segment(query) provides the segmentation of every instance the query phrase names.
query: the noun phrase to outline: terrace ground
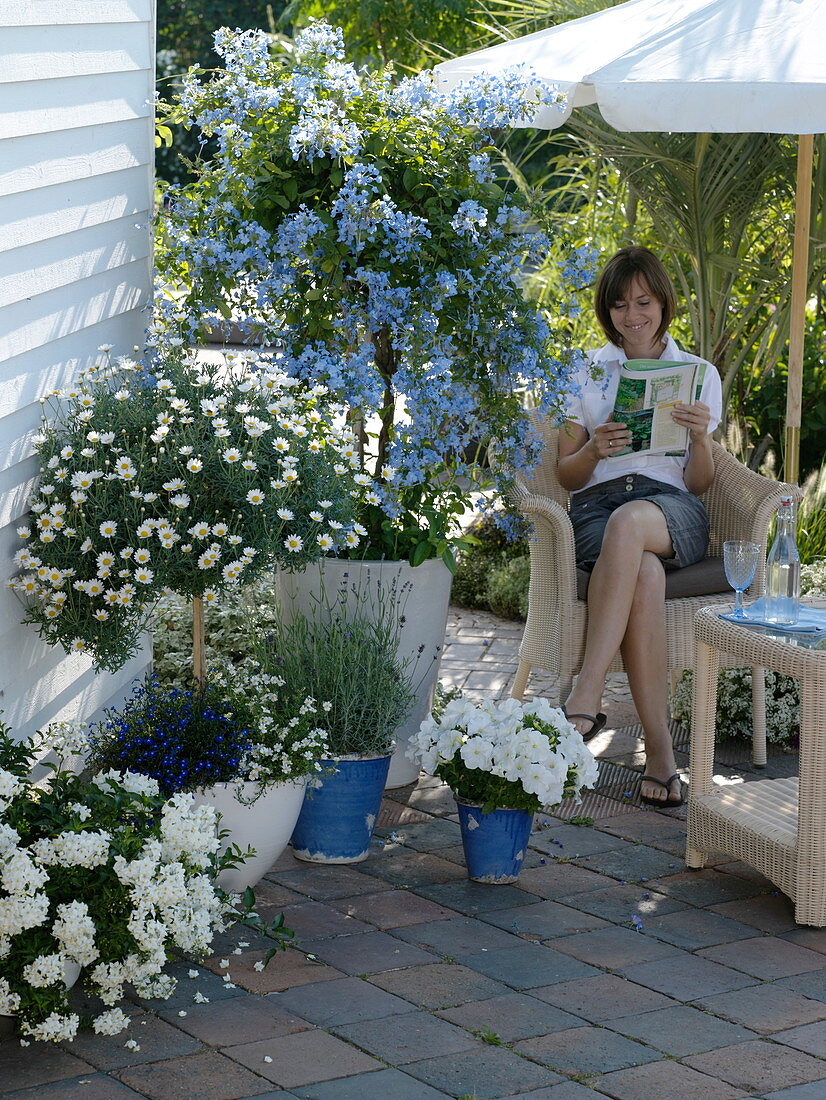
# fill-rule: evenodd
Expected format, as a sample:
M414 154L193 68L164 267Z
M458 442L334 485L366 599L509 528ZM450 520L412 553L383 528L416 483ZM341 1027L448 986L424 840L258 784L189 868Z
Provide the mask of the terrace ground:
M524 870L515 886L483 886L467 881L453 797L436 779L388 793L369 860L348 867L317 867L284 855L256 890L262 917L283 913L297 940L262 972L254 969L270 943L244 927L233 929L206 964L178 966L179 987L169 1002L135 1002L132 1034L141 1049L128 1049L123 1037L82 1036L62 1049L6 1038L0 1045L0 1089L18 1100L163 1100L267 1098L314 1100L491 1100L512 1095L524 1100L659 1100L664 1096L709 1100L822 1100L826 1095L826 931L795 926L791 903L759 874L727 858L701 871L685 870L685 809L654 811L639 804L640 729L622 677L613 678L605 698L609 725L591 745L601 762L599 785L579 806L565 805L538 818ZM521 627L486 614L452 611L441 677L472 697L505 696L515 671ZM722 783L796 774L797 757L775 753L764 772L750 769L747 746L722 747L716 780ZM555 697L552 682L535 677L528 691ZM678 762L687 766L687 735L677 728Z

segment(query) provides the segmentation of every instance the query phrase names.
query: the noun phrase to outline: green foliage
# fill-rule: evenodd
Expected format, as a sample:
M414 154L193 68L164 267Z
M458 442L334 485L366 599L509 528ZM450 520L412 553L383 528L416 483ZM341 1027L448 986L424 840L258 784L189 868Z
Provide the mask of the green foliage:
M408 669L396 658L400 629L395 606L388 602L377 609L374 620L361 615L358 601L339 600L327 615L320 610L311 618L298 615L273 632L259 637L255 646L255 657L267 671L284 681L275 714L293 715L308 696L319 701L322 711L316 721L326 731L330 756L357 754L382 754L390 752L395 731L407 715L415 697Z
M802 564L812 564L826 557L826 464L818 470L813 471L802 486L803 498L798 513L797 542Z
M516 513L506 513L507 529L492 515L481 516L467 530L467 545L457 556L457 565L451 592L451 600L459 606L473 609L494 610L489 601L489 583L492 572L504 568L514 558L523 556L527 553L526 533ZM512 537L515 530L518 537Z
M279 623L279 613L275 597L278 576L271 572L265 572L249 584L224 594L204 607L205 638L204 659L206 666L214 668L239 666L252 652L253 638L256 631L269 632ZM154 608L150 626L153 636L153 672L158 681L170 685L187 683L191 675L192 655L192 603L185 597L172 593L161 599Z
M774 452L777 466L783 449L788 369L785 357L768 371L759 369L759 365L746 364L736 379L732 393L732 406L739 421L745 426L747 439L761 456L770 450ZM801 482L820 468L826 449L826 402L822 399L826 389L826 360L823 355L826 342L826 316L821 306L807 317L804 347L800 440L800 474Z
M530 579L530 556L524 555L512 559L504 564L491 570L488 577L487 592L487 601L491 611L500 617L512 619L526 619L528 610L528 594Z
M402 70L414 71L437 60L466 52L476 47L482 30L474 18L479 12L478 0L293 0L286 8L279 22L292 21L297 30L317 18L322 18L333 25L342 27L354 58L360 64L393 64Z

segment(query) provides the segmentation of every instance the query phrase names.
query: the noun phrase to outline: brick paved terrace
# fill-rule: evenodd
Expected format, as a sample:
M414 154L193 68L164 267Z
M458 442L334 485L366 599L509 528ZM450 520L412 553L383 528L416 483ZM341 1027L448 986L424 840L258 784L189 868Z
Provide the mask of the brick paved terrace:
M84 1035L63 1048L0 1042L0 1086L3 1096L49 1100L302 1098L306 1100L437 1100L441 1098L576 1100L606 1096L622 1100L736 1100L824 1100L826 1096L826 931L795 926L791 903L750 867L726 860L692 873L684 865L684 809L657 811L639 805L640 732L622 678L616 677L605 695L609 724L592 745L601 762L600 786L581 803L538 818L524 870L515 886L486 886L468 883L453 800L444 785L430 778L387 795L370 859L350 868L304 865L286 853L256 890L262 917L284 912L296 945L256 971L269 941L242 926L233 930L204 964L181 963L178 989L169 1002L135 1002L132 1032L141 1049L127 1049L124 1039ZM483 613L456 612L451 616L441 678L473 697L506 695L515 669L521 627ZM724 748L719 783L751 781L748 748ZM797 758L775 754L761 776L796 774ZM537 676L528 691L552 694L554 685ZM680 764L687 765L687 737L676 729Z

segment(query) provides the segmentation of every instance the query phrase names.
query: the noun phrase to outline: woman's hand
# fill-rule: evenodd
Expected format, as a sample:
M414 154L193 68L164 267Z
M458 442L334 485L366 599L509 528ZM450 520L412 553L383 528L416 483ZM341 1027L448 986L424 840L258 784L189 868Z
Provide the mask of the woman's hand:
M678 425L688 428L692 442L699 442L707 436L709 423L711 419L711 415L709 407L701 401L690 405L679 402L672 411L672 418Z
M618 453L631 444L632 434L625 423L609 420L596 426L590 441L599 459L607 458Z

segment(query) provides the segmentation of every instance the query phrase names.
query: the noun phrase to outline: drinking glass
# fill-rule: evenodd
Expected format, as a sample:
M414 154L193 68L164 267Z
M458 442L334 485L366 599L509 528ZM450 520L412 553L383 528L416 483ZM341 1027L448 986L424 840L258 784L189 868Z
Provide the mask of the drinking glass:
M723 543L723 560L726 577L730 585L735 591L735 606L732 614L734 618L743 619L747 618L743 606L743 592L753 581L759 558L760 548L758 544L750 541L732 540Z

